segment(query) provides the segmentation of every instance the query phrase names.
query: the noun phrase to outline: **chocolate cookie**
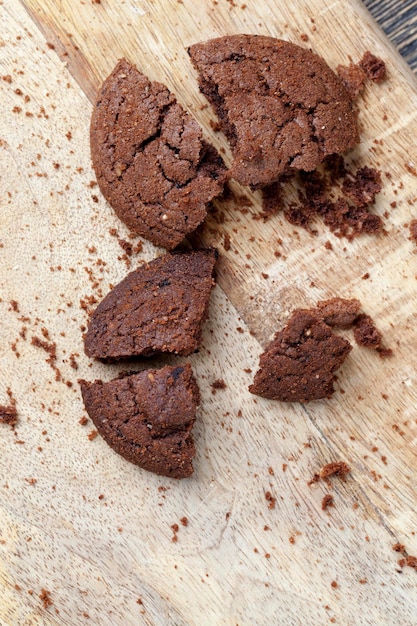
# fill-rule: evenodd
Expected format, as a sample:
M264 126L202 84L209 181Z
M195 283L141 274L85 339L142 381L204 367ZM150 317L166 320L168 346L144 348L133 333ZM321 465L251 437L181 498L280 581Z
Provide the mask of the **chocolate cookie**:
M205 219L209 202L222 191L225 179L226 170L222 159L214 148L203 140L200 127L182 108L164 85L150 81L125 59L121 59L103 85L93 110L90 133L92 160L100 189L119 217L134 232L143 236L155 244L172 250Z
M196 455L191 430L195 421L195 415L199 400L199 391L189 363L175 368L167 366L157 370L147 370L115 379L107 383L97 380L91 383L83 380L79 381L86 410L101 435L114 450L129 461L149 471L174 478L185 478L193 473L192 459Z
M210 292L214 283L212 276L218 252L213 249L164 255L128 274L103 300L92 314L85 338L85 351L88 356L108 360L120 359L135 356L147 356L165 352L183 355L189 355L197 349L201 339L202 325L207 316Z
M260 358L260 368L256 374L253 383L248 389L252 393L267 398L285 401L294 401L307 402L318 399L330 397L334 392L333 384L335 371L343 362L352 348L348 341L334 334L328 325L319 319L314 311L304 310L296 310L290 318L286 327L281 331L277 333Z
M349 96L341 81L320 56L294 44L269 37L253 35L234 35L211 40L191 46L188 51L194 66L198 71L200 90L209 100L232 147L235 159L230 174L240 183L257 187L264 186L275 181L284 173L292 169L311 171L328 155L342 152L354 146L359 140L356 114Z

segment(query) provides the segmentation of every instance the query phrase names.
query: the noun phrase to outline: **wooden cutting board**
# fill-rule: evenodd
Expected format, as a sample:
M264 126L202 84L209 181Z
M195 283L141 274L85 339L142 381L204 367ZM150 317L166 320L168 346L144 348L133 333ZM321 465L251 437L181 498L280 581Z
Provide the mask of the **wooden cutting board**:
M0 484L0 621L2 625L193 625L394 624L409 625L417 623L417 573L407 566L402 571L391 545L403 542L409 555L417 554L416 519L417 486L416 333L417 247L409 238L408 222L416 216L417 96L415 78L357 0L291 2L152 0L101 1L5 0L0 5L1 118L0 123L0 272L0 404L8 403L7 387L16 397L19 419L15 430L1 425L2 473ZM127 258L117 239L133 240L97 190L90 162L88 132L91 104L99 85L120 57L126 56L151 78L164 82L211 136L210 119L185 50L189 44L216 36L242 32L267 34L301 43L301 37L332 66L358 60L368 48L388 62L388 81L367 88L359 104L362 142L350 158L357 164L379 166L385 186L375 208L384 218L388 236L360 238L351 243L333 236L319 223L317 237L291 226L279 215L259 221L259 196L246 213L237 206L217 206L223 220L208 219L201 243L218 247L222 255L201 351L190 359L201 387L202 401L195 430L197 453L194 477L178 482L147 474L115 455L81 418L85 416L76 379L111 378L122 368L90 362L83 354L82 336L88 309L133 267L162 253L144 240L142 252ZM266 401L247 392L263 344L281 327L292 310L335 295L358 298L380 327L395 356L386 360L356 346L340 372L337 392L331 400L302 405ZM322 465L335 460L346 460L352 471L345 482L306 484ZM334 495L335 507L322 512L321 502L325 492ZM223 378L227 387L212 394L211 382ZM223 136L215 135L216 146L227 148ZM230 235L231 249L224 250L224 235Z

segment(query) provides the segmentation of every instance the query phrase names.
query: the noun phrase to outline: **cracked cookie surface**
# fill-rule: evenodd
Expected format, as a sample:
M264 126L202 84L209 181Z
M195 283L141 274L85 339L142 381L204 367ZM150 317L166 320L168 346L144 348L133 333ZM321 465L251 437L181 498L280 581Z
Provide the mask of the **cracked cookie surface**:
M320 319L314 311L299 309L294 312L283 330L279 331L260 357L260 367L249 390L253 394L275 400L307 402L323 398L329 398L334 392L334 373L342 364L352 348L351 344L343 338L334 334L329 326Z
M193 45L188 50L192 63L199 73L199 88L211 103L219 119L221 127L231 144L234 160L230 173L238 182L258 188L270 184L291 169L310 171L315 169L327 155L344 152L359 142L356 114L348 93L340 80L323 59L310 51L288 42L268 37L253 35L232 35Z
M209 202L222 191L225 179L226 169L222 159L215 149L203 139L199 124L177 103L173 94L162 84L150 81L125 59L121 59L103 84L93 110L90 131L91 150L93 165L101 191L122 221L126 223L133 232L141 235L155 244L170 250L174 248L205 219Z
M106 360L115 360L135 356L149 356L160 353L173 353L181 355L189 355L197 349L201 340L202 326L207 316L210 293L214 284L213 271L217 256L217 251L212 249L181 253L167 254L139 267L112 289L98 306L91 316L85 339L85 351L88 356Z
M200 399L198 387L188 363L177 367L167 366L161 369L146 370L138 373L125 375L106 383L99 380L93 382L79 381L86 410L100 434L111 448L127 460L149 471L174 478L183 478L191 475L193 471L192 460L195 455L194 441L191 432L195 419L196 410Z

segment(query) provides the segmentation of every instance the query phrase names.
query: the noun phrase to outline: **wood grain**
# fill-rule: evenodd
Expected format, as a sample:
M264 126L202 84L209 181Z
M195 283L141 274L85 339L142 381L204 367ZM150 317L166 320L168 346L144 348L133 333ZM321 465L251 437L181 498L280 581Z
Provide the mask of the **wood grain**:
M1 427L3 474L1 483L0 526L1 624L240 624L327 624L332 617L340 624L415 624L417 602L414 571L407 567L401 575L392 545L400 540L411 554L417 554L415 530L416 477L416 251L406 225L414 215L417 93L414 77L360 3L293 2L288 7L249 1L245 9L223 0L213 3L132 1L91 3L45 0L7 0L1 6L1 76L11 76L12 82L0 80L4 114L0 123L1 221L1 372L0 403L6 402L8 385L16 396L20 419L15 431ZM388 236L346 242L333 237L319 224L316 238L289 225L278 215L265 222L256 218L261 210L258 194L248 212L217 202L222 219L209 218L199 242L218 246L222 255L202 350L191 358L203 395L196 430L197 454L195 476L179 483L141 472L112 453L100 438L88 439L92 427L78 424L83 412L76 378L110 378L123 367L92 364L83 354L81 328L88 316L80 301L103 294L129 271L113 229L125 240L130 236L93 185L87 135L92 101L99 84L123 54L152 78L165 82L210 134L210 117L184 49L192 42L231 32L256 32L298 41L302 33L308 34L309 44L334 67L371 49L388 61L389 81L367 89L359 106L364 141L348 158L356 164L375 164L383 170L384 187L375 210L385 217ZM339 374L339 391L332 400L305 405L267 402L246 392L262 346L294 309L334 295L358 297L376 320L396 354L386 361L356 346ZM342 458L353 468L346 482L306 484L324 463ZM33 336L57 345L56 363L44 351L31 343ZM131 259L132 266L161 252L144 241L143 252ZM171 526L186 514L189 521L173 543ZM320 500L330 488L336 507L323 513ZM50 591L53 605L45 610L39 597L42 587ZM213 395L210 382L223 377L227 388ZM275 508L268 507L267 490L276 498ZM230 235L231 250L223 250L224 235ZM76 353L77 371L71 367L70 355ZM228 149L219 134L215 145Z
M415 71L417 70L417 5L415 0L404 0L399 3L395 0L363 0L365 5L383 29L390 39L397 47L399 51L409 64L411 68Z

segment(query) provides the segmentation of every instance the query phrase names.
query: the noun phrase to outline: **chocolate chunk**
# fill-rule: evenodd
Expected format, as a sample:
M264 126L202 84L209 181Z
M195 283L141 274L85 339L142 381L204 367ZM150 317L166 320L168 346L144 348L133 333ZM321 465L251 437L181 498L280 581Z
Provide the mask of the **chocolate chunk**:
M317 312L319 316L328 326L348 329L352 326L359 314L361 307L360 301L356 299L351 299L349 300L336 297L328 300L317 302Z
M195 421L195 415L199 400L199 391L189 363L180 368L164 367L158 370L148 370L118 378L106 383L99 380L92 382L79 380L86 410L101 436L121 456L144 469L158 474L175 478L185 478L193 473L192 459L196 455L191 430Z
M209 202L222 191L226 170L222 159L214 148L203 140L200 127L182 108L164 85L150 81L125 59L121 59L104 83L98 96L93 112L90 131L92 159L100 189L119 217L134 232L144 236L153 243L172 250L205 219Z
M372 54L371 52L367 51L363 56L363 57L359 64L365 73L368 78L373 81L379 83L385 78L386 74L386 67L385 62L381 59Z
M111 291L98 306L92 315L85 339L85 351L88 356L106 360L113 360L136 356L148 356L165 352L183 355L189 355L197 349L200 343L203 323L207 316L210 292L214 283L212 276L218 253L213 249L183 253L167 254L158 258L132 272Z
M233 35L193 45L188 50L194 67L198 70L200 90L209 100L232 147L234 158L231 174L240 183L258 187L270 184L290 169L312 171L328 155L344 152L359 142L357 119L348 93L340 80L320 56L294 44L269 37L250 35Z
M339 65L337 68L337 72L346 89L350 95L351 99L355 99L363 90L365 85L366 75L363 69L358 65L351 63L347 66Z
M372 319L369 315L363 314L358 317L358 318L355 324L354 337L358 345L369 348L376 349L380 348L382 344L382 335L375 325Z
M284 329L277 333L260 358L260 368L256 374L253 383L249 388L249 392L264 397L284 401L294 401L307 402L318 399L330 397L334 392L333 384L335 371L342 364L352 348L348 341L334 334L326 323L320 320L314 311L304 310L295 310Z

